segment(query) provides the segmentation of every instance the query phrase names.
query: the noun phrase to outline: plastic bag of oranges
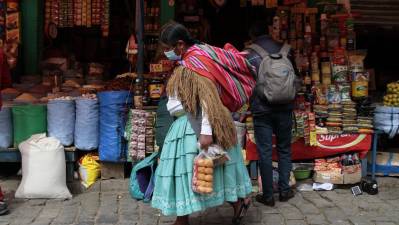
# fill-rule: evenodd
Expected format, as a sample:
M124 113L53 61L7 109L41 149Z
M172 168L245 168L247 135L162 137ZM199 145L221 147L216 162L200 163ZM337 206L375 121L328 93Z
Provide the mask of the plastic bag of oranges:
M221 147L216 145L211 145L207 151L201 151L198 155L194 160L194 166L192 184L193 191L200 194L211 194L213 191L213 174L215 167L223 165L226 161L231 160L227 154Z

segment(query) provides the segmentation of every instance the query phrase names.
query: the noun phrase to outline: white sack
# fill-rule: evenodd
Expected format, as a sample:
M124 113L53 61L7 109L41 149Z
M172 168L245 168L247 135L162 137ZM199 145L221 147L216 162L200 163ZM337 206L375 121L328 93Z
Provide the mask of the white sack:
M20 144L19 148L22 158L22 180L16 192L15 197L18 198L50 198L67 199L72 197L66 185L66 168L64 148L56 138L48 137L44 134L37 134Z

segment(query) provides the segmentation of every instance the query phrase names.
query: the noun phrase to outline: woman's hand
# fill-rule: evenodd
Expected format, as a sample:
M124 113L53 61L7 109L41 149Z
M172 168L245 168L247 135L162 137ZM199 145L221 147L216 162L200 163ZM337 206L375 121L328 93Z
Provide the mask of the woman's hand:
M213 139L212 135L202 135L201 133L199 140L200 146L202 150L208 150L208 148L212 143L213 145Z

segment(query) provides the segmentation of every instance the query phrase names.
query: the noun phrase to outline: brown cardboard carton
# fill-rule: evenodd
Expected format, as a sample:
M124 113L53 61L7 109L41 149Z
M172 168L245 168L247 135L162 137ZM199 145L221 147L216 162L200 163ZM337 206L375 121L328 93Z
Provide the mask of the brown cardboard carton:
M314 176L313 178L315 182L320 183L326 183L339 184L343 184L344 182L344 178L342 173L341 175L341 172L322 171L315 171Z
M344 184L355 184L360 182L361 180L362 175L361 172L361 165L359 164L356 165L346 166L343 167L343 170Z

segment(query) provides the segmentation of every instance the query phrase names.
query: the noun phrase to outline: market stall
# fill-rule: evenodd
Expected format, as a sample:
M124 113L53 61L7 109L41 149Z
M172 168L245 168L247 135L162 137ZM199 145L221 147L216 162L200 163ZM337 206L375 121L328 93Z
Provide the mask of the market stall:
M275 15L269 30L270 36L276 41L283 43L289 43L293 49L296 69L302 81L302 87L297 93L293 118L292 145L292 159L296 162L317 162L321 160L334 161L333 165L328 163L323 167L313 167L315 174L314 178L317 182L346 183L355 183L360 181L360 159L364 159L372 148L374 122L373 117L374 108L369 97L369 84L374 82L371 72L364 67L364 60L367 55L367 50L357 49L354 22L359 15L351 12L348 5L333 3L319 3L304 1L285 1L275 6ZM258 160L253 130L252 118L248 117L246 122L248 131L245 149L246 149L246 160ZM342 175L338 180L318 179L319 174L323 174L327 177L333 177L338 174ZM346 164L345 158L358 158ZM331 170L336 167L337 174L324 172ZM272 159L277 161L278 157L274 150ZM353 176L350 180L349 175L344 176L349 170ZM356 168L349 169L344 166L355 166L351 164L356 164ZM257 170L251 170L253 174Z
M365 157L371 148L372 140L372 135L368 134L343 134L341 135L317 135L317 146L306 146L304 141L305 140L301 138L294 141L291 146L292 150L292 160L296 161L313 159L329 157L351 152L358 152L361 159ZM256 151L256 146L251 140L249 144L247 141L246 156L246 160L258 160L259 158ZM273 153L273 160L277 161L278 156L275 150Z
M41 75L23 76L20 83L7 87L1 87L3 106L0 115L1 132L0 137L0 162L20 162L21 158L19 146L35 134L46 133L48 137L57 139L65 148L67 160L68 181L73 181L75 163L79 162L79 169L82 181L88 187L86 166L96 160L101 162L101 168L104 168L103 177L113 178L124 177L127 161L140 160L155 151L153 115L164 88L163 79L169 63L161 63L150 68L149 64L154 56L150 51L156 47L155 41L150 48L139 53L146 56L144 75L138 76L135 72L140 41L134 34L129 36L124 34L130 31L134 32L134 4L129 4L124 8L126 2L111 3L105 0L97 1L57 1L47 0L43 8L45 13L43 21L45 46L41 67ZM141 144L141 133L138 134L139 144L133 145L131 137L125 133L125 124L132 124L132 113L134 108L141 110L144 115L149 114L153 116L152 122L148 117L148 123L145 127L144 152ZM145 2L146 25L149 19L159 26L146 27L146 34L151 31L153 35L160 27L160 4ZM18 8L18 1L4 1L0 16L9 15L10 20ZM1 37L8 37L7 29L1 29ZM134 147L140 147L140 155L133 152ZM8 56L4 60L13 63L14 59ZM123 24L128 24L130 29L122 29ZM103 53L112 48L110 56ZM126 13L133 14L121 19ZM9 25L10 29L20 29ZM127 72L122 74L118 71ZM136 128L134 123L131 127Z

